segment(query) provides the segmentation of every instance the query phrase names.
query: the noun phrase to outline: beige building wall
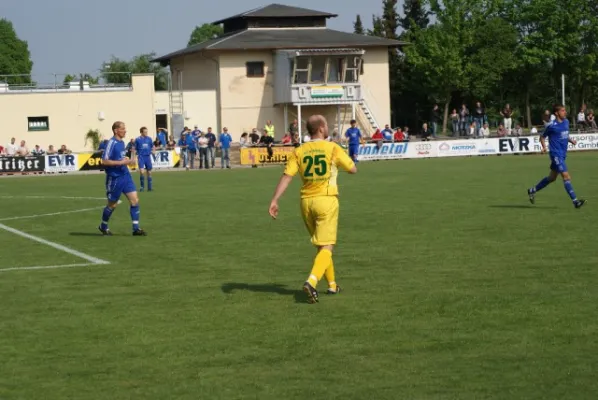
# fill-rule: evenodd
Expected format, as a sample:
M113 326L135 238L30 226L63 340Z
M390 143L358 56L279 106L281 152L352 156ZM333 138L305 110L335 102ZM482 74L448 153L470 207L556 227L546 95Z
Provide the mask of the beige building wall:
M363 88L364 98L378 124L383 128L386 123L391 124L391 118L390 91L388 53L388 48L368 48L363 56L364 68L364 73L360 78Z
M198 53L172 59L170 67L172 74L172 81L173 89L187 91L211 91L217 90L218 82L218 56L212 53L208 54L201 53Z
M91 150L90 144L85 145L85 133L91 129L99 129L104 138L112 137L111 126L114 121L120 120L126 123L129 138L137 137L140 126L147 126L152 131L155 125L154 102L154 76L142 74L132 76L132 89L120 91L93 91L26 93L0 93L0 110L2 110L2 123L3 127L0 131L0 143L4 146L10 142L11 137L15 137L17 141L25 140L30 150L37 144L46 150L51 143L57 150L63 143L70 149L77 152ZM49 131L28 131L28 117L41 117L49 117ZM104 120L99 120L99 113L103 113Z
M274 107L273 70L273 56L271 51L251 51L253 52L221 53L219 57L220 69L220 102L221 124L228 128L234 140L238 139L243 132L250 132L254 127L262 131L267 120L272 120L275 127L275 138L280 139L285 133L284 120L284 112L281 106ZM263 61L265 65L265 78L250 78L246 76L246 62Z
M217 93L215 90L199 90L195 91L183 91L183 103L185 119L185 125L191 128L196 124L200 129L205 130L209 127L216 129L218 112ZM168 114L167 120L170 120L169 92L155 92L154 101L154 112L157 114Z

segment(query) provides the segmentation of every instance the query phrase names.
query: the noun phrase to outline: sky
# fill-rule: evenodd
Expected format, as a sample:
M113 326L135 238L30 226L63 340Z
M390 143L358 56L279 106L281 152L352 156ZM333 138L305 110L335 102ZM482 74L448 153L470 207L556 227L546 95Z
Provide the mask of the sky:
M381 14L382 0L367 1L359 0L303 0L299 1L267 0L112 0L0 0L0 17L12 21L19 38L27 41L33 63L33 79L39 82L48 82L53 79L52 74L83 73L97 74L104 61L108 61L113 56L127 60L138 54L154 52L159 56L185 47L194 27L275 2L332 13L340 15L328 21L328 28L352 32L355 15L360 14L366 28L370 27L373 14Z

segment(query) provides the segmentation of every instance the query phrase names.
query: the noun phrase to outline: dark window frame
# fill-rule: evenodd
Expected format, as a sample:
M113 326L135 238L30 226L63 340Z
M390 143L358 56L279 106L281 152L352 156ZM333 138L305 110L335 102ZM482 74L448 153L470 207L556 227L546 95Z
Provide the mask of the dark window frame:
M246 77L251 78L261 78L265 77L265 62L261 61L250 61L246 62ZM253 68L261 68L261 74L255 74L255 69Z

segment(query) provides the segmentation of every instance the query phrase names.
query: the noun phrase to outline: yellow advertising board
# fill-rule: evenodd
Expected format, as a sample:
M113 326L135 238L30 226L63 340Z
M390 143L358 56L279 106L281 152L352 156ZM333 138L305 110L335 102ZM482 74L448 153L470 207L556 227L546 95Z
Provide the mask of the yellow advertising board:
M273 152L272 158L268 156L267 148L263 147L241 148L240 153L240 157L241 165L252 165L275 164L285 164L291 153L295 150L294 146L275 147L272 148Z

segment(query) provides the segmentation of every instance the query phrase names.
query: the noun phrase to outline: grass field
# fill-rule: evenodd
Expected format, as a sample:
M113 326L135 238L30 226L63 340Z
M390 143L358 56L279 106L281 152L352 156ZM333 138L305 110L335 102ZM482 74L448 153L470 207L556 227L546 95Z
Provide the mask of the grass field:
M548 157L528 156L461 158L362 163L358 176L341 176L341 220L335 265L343 293L333 298L323 295L318 305L307 305L300 289L309 272L314 252L299 216L297 181L282 201L280 219L272 222L266 211L281 168L155 173L155 192L141 194L141 223L149 237L131 237L128 208L124 202L111 218L112 237L98 237L104 177L100 175L14 178L0 179L0 224L111 263L100 265L0 228L0 269L91 263L82 267L0 271L0 399L307 399L595 399L598 392L598 254L595 235L598 224L598 154L571 154L568 162L577 194L590 201L582 210L574 210L560 180L538 195L536 206L530 206L524 191L547 173ZM9 218L90 209L85 211L26 219Z

